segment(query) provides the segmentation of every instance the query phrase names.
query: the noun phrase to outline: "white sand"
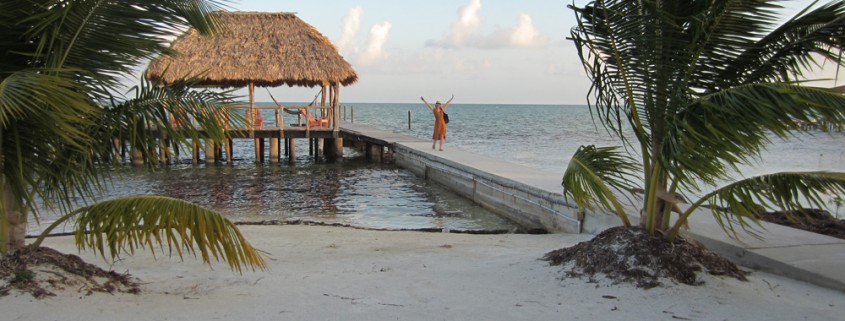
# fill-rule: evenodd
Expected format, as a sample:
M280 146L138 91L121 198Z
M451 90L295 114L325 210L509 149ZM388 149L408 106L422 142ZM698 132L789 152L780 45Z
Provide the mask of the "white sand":
M234 274L223 264L216 264L213 271L191 257L182 261L140 253L114 264L113 269L119 272L127 271L144 281L143 294L95 294L86 296L74 290L66 290L56 297L38 300L27 294L14 294L0 299L3 320L543 320L842 320L845 309L845 294L770 274L754 272L748 282L707 276L706 285L697 287L671 284L646 291L632 286L588 283L583 279L562 279L561 267L550 267L547 262L538 260L545 252L589 239L589 235L470 235L435 233L369 231L347 228L312 226L242 226L242 231L255 246L269 253L269 271ZM51 238L46 245L66 252L77 253L68 237ZM87 261L109 267L102 259L87 251L80 255Z

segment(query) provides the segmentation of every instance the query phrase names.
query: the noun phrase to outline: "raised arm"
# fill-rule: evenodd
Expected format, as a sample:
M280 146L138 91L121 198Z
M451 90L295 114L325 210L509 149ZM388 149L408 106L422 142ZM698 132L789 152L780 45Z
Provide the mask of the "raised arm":
M420 96L422 97L420 97L421 99L429 109L433 111L434 109L435 108L431 106L424 98L424 97Z
M451 98L441 107L445 110L450 104L454 98L454 93Z

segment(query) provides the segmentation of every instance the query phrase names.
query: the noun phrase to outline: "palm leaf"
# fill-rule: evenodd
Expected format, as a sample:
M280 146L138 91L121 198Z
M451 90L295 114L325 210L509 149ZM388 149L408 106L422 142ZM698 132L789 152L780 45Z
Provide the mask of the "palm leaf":
M158 148L157 138L164 137L183 147L188 147L196 140L208 138L219 144L224 138L226 121L237 125L243 119L228 108L233 102L231 92L217 92L205 89L201 90L192 89L198 79L190 78L168 84L150 81L144 78L140 85L133 87L134 97L130 99L108 107L97 131L105 146L109 146L108 141L115 137L120 137L129 141L130 146L140 151L143 158L151 164L157 164L157 156L150 153ZM110 158L115 151L105 148L103 158ZM204 130L204 135L200 135L199 129Z
M845 27L845 1L832 1L826 4L813 9L807 8L743 49L739 55L733 58L729 68L713 79L734 81L732 85L751 82L774 82L799 80L802 73L821 66L816 59L836 62L840 61L836 48L842 46L843 40L842 31Z
M608 210L619 216L625 226L630 226L630 221L614 191L622 193L630 193L634 185L632 172L636 170L637 166L633 159L622 153L617 152L618 147L597 147L591 145L580 147L572 157L564 174L562 182L564 198L572 198L579 208L592 209L597 206Z
M711 211L719 224L727 233L736 236L736 228L732 222L736 221L742 229L747 230L751 223L756 223L763 210L780 209L788 212L808 208L824 208L826 202L819 196L824 193L838 195L845 193L845 173L819 172L781 172L748 178L722 187L709 193L696 202L685 211L672 229L669 235L677 235L681 226L686 220L697 208L706 203L710 204Z
M47 228L33 245L37 247L53 228L71 219L75 219L75 234L77 246L81 249L90 248L97 250L103 257L107 256L114 260L123 252L131 254L137 249L147 248L155 254L156 246L161 251L170 254L174 252L182 259L183 251L194 255L198 253L204 263L211 265L212 258L216 261L225 260L231 269L242 273L242 267L265 269L265 264L258 252L244 238L234 224L215 212L182 200L159 196L130 196L101 202L81 208L62 217Z
M764 145L769 143L770 134L786 138L792 130L800 128L800 123L816 119L837 123L845 123L845 95L837 91L826 89L800 86L793 84L751 84L731 88L714 94L706 95L679 114L664 142L662 153L672 160L663 165L677 176L682 172L692 180L699 180L714 186L719 179L726 179L726 169L748 161L757 156ZM687 184L687 188L694 188L694 184Z
M103 88L118 88L122 76L133 72L134 67L162 52L170 51L164 39L178 35L190 26L205 34L213 32L217 27L217 22L208 14L221 6L221 1L209 0L200 1L144 0L116 1L90 0L78 0L56 5L51 1L42 0L41 11L24 16L18 24L31 26L27 36L39 45L34 55L43 57L46 64L53 67L72 67L87 71L78 80L92 91L102 95L96 98L104 98L110 96Z
M205 33L212 32L217 24L208 13L218 7L219 1L180 0L120 1L85 0L58 3L51 0L0 1L0 50L5 55L0 61L0 122L2 126L0 166L4 180L16 197L24 200L33 211L31 193L35 193L49 205L56 203L68 210L74 197L89 198L108 173L96 164L97 160L113 156L111 140L115 132L126 133L127 123L100 105L114 102L112 94L119 91L119 81L140 62L169 49L164 39L175 37L190 25ZM200 110L200 100L211 96L196 96L180 102L195 110ZM166 117L151 117L154 113L163 114L158 110L143 110L145 120L166 121ZM151 134L139 135L145 147L151 144ZM223 133L212 125L210 132L218 140ZM171 105L175 105L173 98L168 98ZM209 103L220 102L209 98Z
M87 129L94 125L100 111L84 94L72 77L73 70L33 69L13 72L0 81L0 118L3 128L1 143L3 147L1 168L7 184L20 198L27 198L31 189L48 201L56 193L86 193L99 177L89 166L80 167L78 171L68 169L89 163L89 148L94 141ZM34 189L30 186L40 186Z

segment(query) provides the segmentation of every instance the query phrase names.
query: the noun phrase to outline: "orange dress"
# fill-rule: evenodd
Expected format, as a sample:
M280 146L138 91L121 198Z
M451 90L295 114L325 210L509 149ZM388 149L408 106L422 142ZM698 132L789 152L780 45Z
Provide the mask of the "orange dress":
M432 111L435 117L435 122L433 136L433 140L445 139L447 130L446 125L443 114L444 114L444 110L441 108L436 108Z

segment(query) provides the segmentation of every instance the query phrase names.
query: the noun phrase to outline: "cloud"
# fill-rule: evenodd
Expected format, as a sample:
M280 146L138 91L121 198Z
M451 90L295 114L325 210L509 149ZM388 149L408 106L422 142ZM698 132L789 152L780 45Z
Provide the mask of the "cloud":
M360 20L364 10L359 6L359 7L350 8L347 15L343 19L343 28L341 36L337 43L338 49L342 52L357 52L357 35L360 29Z
M523 13L518 16L518 24L515 28L500 29L488 36L484 38L478 47L485 48L520 48L541 47L546 46L550 42L548 37L537 31L533 24L532 18L528 15Z
M512 46L523 47L535 47L547 45L550 39L538 31L536 29L533 24L532 19L529 15L523 13L519 15L517 26L510 35L510 43Z
M478 15L478 12L481 8L481 0L473 0L467 5L462 7L459 11L459 19L452 27L452 32L449 38L449 45L455 47L463 46L472 35L477 31L481 24L481 19Z
M347 55L350 60L354 60L359 64L365 66L374 65L386 59L388 55L384 48L389 36L392 24L386 21L380 24L374 25L370 29L366 45L362 51L359 47L358 35L360 31L361 24L361 20L364 10L359 6L349 9L347 15L343 17L342 32L340 39L336 43L338 50Z
M530 15L523 13L519 14L516 27L499 29L487 35L479 33L482 22L479 12L482 6L480 0L471 0L470 3L460 8L458 12L458 20L452 25L452 29L439 41L428 40L425 45L446 48L456 48L467 47L487 49L542 47L549 43L549 37L536 30Z
M458 13L458 21L452 24L451 31L444 35L442 39L438 41L434 40L430 40L426 41L426 46L449 48L465 47L468 43L477 41L474 36L481 25L482 20L478 13L482 6L480 0L471 0L470 3L459 8Z
M384 46L389 36L392 25L390 22L383 22L383 23L375 25L370 29L367 46L363 53L358 58L358 63L362 65L372 65L378 63L378 62L387 58L387 54L384 49Z

